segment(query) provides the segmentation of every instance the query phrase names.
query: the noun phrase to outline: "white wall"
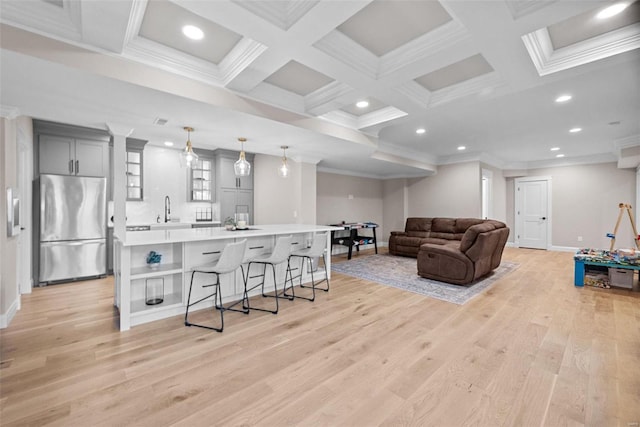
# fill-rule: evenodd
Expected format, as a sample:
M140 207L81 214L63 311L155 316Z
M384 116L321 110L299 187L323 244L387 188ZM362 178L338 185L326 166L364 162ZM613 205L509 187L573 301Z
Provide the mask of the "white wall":
M392 179L383 181L383 221L385 229L388 230L387 235L381 236L381 240L388 241L388 234L392 231L404 231L408 209L407 186L407 180L403 178L399 179Z
M383 181L379 179L368 178L320 172L317 175L317 220L319 224L331 224L344 222L354 222L371 221L376 223L380 226L376 231L379 241L387 241L387 234L383 219ZM348 195L354 196L351 200Z
M506 223L507 215L507 200L506 195L507 187L506 180L501 170L486 164L481 164L481 169L486 169L492 172L492 182L491 193L492 197L491 204L491 219L495 219ZM482 170L481 172L481 178L482 176Z
M288 158L288 165L290 169L290 175L286 178L280 177L277 172L282 162L281 157L268 155L256 154L254 158L254 208L255 224L285 224L289 223L316 224L316 168L315 164L294 161L292 158Z
M409 205L408 216L413 217L470 217L479 218L481 214L481 172L479 162L468 162L456 164L438 166L437 174L424 178L408 179L408 199Z
M17 275L18 237L9 237L7 231L7 211L6 188L18 189L18 160L16 120L12 119L0 118L0 167L0 188L1 192L0 213L0 328L7 327L20 305L19 288Z
M526 176L550 176L552 180L552 246L573 248L578 247L609 248L610 240L605 234L613 232L619 212L618 203L633 204L637 197L636 180L636 171L632 169L618 169L616 163L605 163L529 170ZM630 222L626 212L620 223L616 238L616 248L630 248L634 245ZM507 205L510 209L508 219L511 228L513 222L514 178L507 178ZM578 236L582 236L583 240L578 242Z

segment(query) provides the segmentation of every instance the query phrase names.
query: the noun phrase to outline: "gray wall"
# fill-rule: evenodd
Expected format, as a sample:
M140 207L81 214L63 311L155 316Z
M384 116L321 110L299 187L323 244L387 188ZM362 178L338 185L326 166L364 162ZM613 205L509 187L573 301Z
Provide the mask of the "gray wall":
M619 212L618 203L634 204L637 196L635 169L618 169L616 163L597 164L560 167L528 170L527 176L550 176L552 180L552 210L551 214L552 224L552 245L556 247L580 247L609 248L610 241L605 234L613 232ZM621 221L616 240L616 248L629 248L634 246L629 217L625 214ZM514 178L507 178L507 193L508 223L511 228L514 223L513 211L514 199ZM583 240L578 242L578 236L582 236Z

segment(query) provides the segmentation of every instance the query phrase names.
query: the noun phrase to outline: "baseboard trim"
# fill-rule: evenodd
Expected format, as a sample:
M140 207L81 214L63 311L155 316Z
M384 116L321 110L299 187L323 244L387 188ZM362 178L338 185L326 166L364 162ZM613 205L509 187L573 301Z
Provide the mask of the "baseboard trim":
M20 295L15 299L5 314L0 314L0 329L4 329L8 327L20 306Z
M552 245L546 248L546 250L552 251L565 252L574 252L574 253L579 249L578 247L558 246ZM506 245L508 247L519 248L521 247L513 242L507 242Z
M550 246L549 250L554 251L567 252L571 252L575 253L579 248L577 247L557 246L551 245L553 246Z

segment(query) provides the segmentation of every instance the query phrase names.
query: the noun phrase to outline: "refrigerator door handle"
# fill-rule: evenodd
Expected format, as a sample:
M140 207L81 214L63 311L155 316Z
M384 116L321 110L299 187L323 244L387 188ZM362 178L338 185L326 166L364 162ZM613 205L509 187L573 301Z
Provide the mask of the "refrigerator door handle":
M65 241L60 241L62 240L54 241L42 241L40 246L56 246L62 244L66 246L81 246L86 244L99 243L105 242L105 238L100 238L96 239L77 240Z

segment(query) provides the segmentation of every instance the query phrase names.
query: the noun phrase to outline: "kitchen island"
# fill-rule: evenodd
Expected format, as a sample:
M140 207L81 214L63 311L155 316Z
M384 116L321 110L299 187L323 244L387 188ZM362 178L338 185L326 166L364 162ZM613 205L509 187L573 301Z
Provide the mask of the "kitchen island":
M142 232L126 232L124 239L115 238L114 287L114 304L118 307L120 315L120 330L125 331L136 325L177 315L184 314L191 275L194 267L215 262L226 244L247 239L247 257L253 257L270 252L278 235L293 235L292 250L308 247L317 233L327 232L326 242L327 250L327 273L330 277L330 234L336 227L317 225L288 224L284 225L255 225L246 230L227 230L223 228L204 228L153 230ZM221 278L221 290L224 303L241 300L244 289L243 273L239 270ZM147 289L152 287L162 288L162 303L147 305ZM152 251L161 255L161 264L152 267L146 262L147 255ZM286 264L278 268L278 288L282 290ZM268 274L264 288L273 291L274 285ZM212 302L203 302L192 310L212 307ZM311 279L305 268L303 283ZM318 278L324 278L324 269L318 269ZM194 293L201 288L194 286ZM260 292L257 288L251 296ZM293 275L300 274L298 269ZM291 265L295 269L301 266Z

